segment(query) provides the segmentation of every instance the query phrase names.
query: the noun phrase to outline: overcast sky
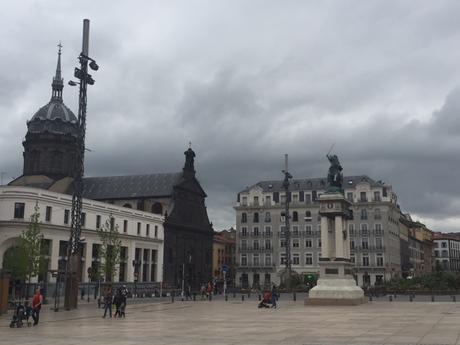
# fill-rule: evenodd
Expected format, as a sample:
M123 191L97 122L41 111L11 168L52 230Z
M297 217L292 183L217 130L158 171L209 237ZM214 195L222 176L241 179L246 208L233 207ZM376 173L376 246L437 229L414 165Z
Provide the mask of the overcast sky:
M51 81L56 65L57 44L61 40L63 45L62 66L65 83L71 78L81 47L82 18L91 19L90 54L101 66L88 93L87 146L93 151L86 155L86 175L91 176L138 174L178 171L182 168L189 140L197 155L195 165L199 179L208 195L207 204L211 221L217 230L235 225L233 207L238 191L261 180L282 178L283 154L289 152L290 170L295 178L326 176L328 165L325 155L334 142L346 175L366 174L393 186L403 210L437 231L460 231L460 20L460 1L343 1L188 1L30 1L3 1L0 12L0 116L0 170L6 172L4 183L22 173L22 141L26 132L26 122L51 96ZM77 89L65 86L64 102L77 114Z

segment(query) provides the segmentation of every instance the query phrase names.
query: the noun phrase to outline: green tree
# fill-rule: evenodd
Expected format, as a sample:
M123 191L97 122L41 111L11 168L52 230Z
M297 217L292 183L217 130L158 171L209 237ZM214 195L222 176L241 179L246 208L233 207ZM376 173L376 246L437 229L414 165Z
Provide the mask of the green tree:
M104 225L97 230L100 241L101 241L100 254L101 259L100 272L105 278L105 281L112 282L117 270L120 260L121 242L118 230L118 225L115 224L115 219L110 215L108 220L104 224Z
M42 254L41 248L44 237L40 229L40 216L38 204L36 204L28 226L21 234L19 244L19 254L23 257L19 260L23 261L25 273L25 278L30 284L31 278L37 276L44 267L43 261L44 257Z
M18 241L18 245L10 248L6 252L4 258L4 269L9 272L13 281L21 281L22 284L25 280L30 284L32 277L37 276L41 271L46 270L44 263L44 256L41 251L42 247L43 237L40 230L40 216L38 204L36 204L27 229L24 229Z
M11 247L5 252L4 257L3 267L11 276L11 281L22 280L26 280L26 273L25 256L23 252L23 248L19 246L15 246Z

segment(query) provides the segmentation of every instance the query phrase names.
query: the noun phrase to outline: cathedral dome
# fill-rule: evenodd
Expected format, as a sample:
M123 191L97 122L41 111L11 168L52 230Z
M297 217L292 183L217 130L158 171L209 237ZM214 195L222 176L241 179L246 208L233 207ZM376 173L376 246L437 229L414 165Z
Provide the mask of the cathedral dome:
M28 133L41 133L50 132L48 133L78 135L78 122L77 118L74 114L63 102L62 93L64 85L62 76L61 75L61 46L59 46L58 59L57 64L56 73L52 81L52 94L50 102L39 109L27 123L28 129Z
M34 115L31 120L32 122L36 119L45 120L54 120L59 119L64 122L76 123L77 119L73 112L61 101L63 100L58 100L53 98L48 104L40 108Z
M59 44L58 60L57 64L56 73L52 80L52 91L51 100L44 106L39 109L27 123L27 133L23 142L24 150L24 161L23 176L41 175L47 176L53 179L59 179L65 177L73 177L76 171L75 166L79 144L80 131L77 117L73 113L63 102L62 93L64 85L61 73L61 45Z

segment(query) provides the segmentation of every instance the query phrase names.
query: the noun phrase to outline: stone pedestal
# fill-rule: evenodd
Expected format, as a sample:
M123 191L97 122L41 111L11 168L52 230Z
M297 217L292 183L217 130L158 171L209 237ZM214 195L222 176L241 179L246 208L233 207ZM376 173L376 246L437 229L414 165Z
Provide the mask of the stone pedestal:
M317 305L355 305L365 303L366 301L363 290L357 286L353 276L353 265L350 260L350 251L348 235L348 221L352 216L350 209L350 202L344 198L343 193L327 193L320 196L320 202L322 255L320 259L320 278L315 287L310 290L309 297L305 302L306 304Z

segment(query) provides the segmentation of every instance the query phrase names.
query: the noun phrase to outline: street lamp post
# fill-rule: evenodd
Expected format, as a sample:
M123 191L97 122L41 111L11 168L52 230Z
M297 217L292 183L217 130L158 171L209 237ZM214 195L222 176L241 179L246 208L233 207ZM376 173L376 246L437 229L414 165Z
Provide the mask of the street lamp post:
M284 176L283 187L285 191L285 232L286 254L286 262L285 260L287 277L286 282L286 287L288 293L291 289L291 258L290 235L290 225L289 221L290 217L289 210L290 197L289 193L290 179L292 179L292 175L288 171L288 154L285 154L285 169L283 170Z
M86 121L87 95L87 85L94 85L94 80L88 72L88 64L91 69L96 71L99 67L95 61L88 56L89 46L89 20L84 18L83 25L83 31L82 50L78 58L80 63L80 68L75 68L74 76L81 81L79 83L70 80L68 84L74 86L79 84L79 94L78 123L79 132L77 153L73 185L70 238L68 244L68 261L66 266L65 305L65 309L68 310L76 308L78 299L78 282L79 278L77 272L81 272L81 255L80 250L81 246L82 208L84 163L85 145Z

